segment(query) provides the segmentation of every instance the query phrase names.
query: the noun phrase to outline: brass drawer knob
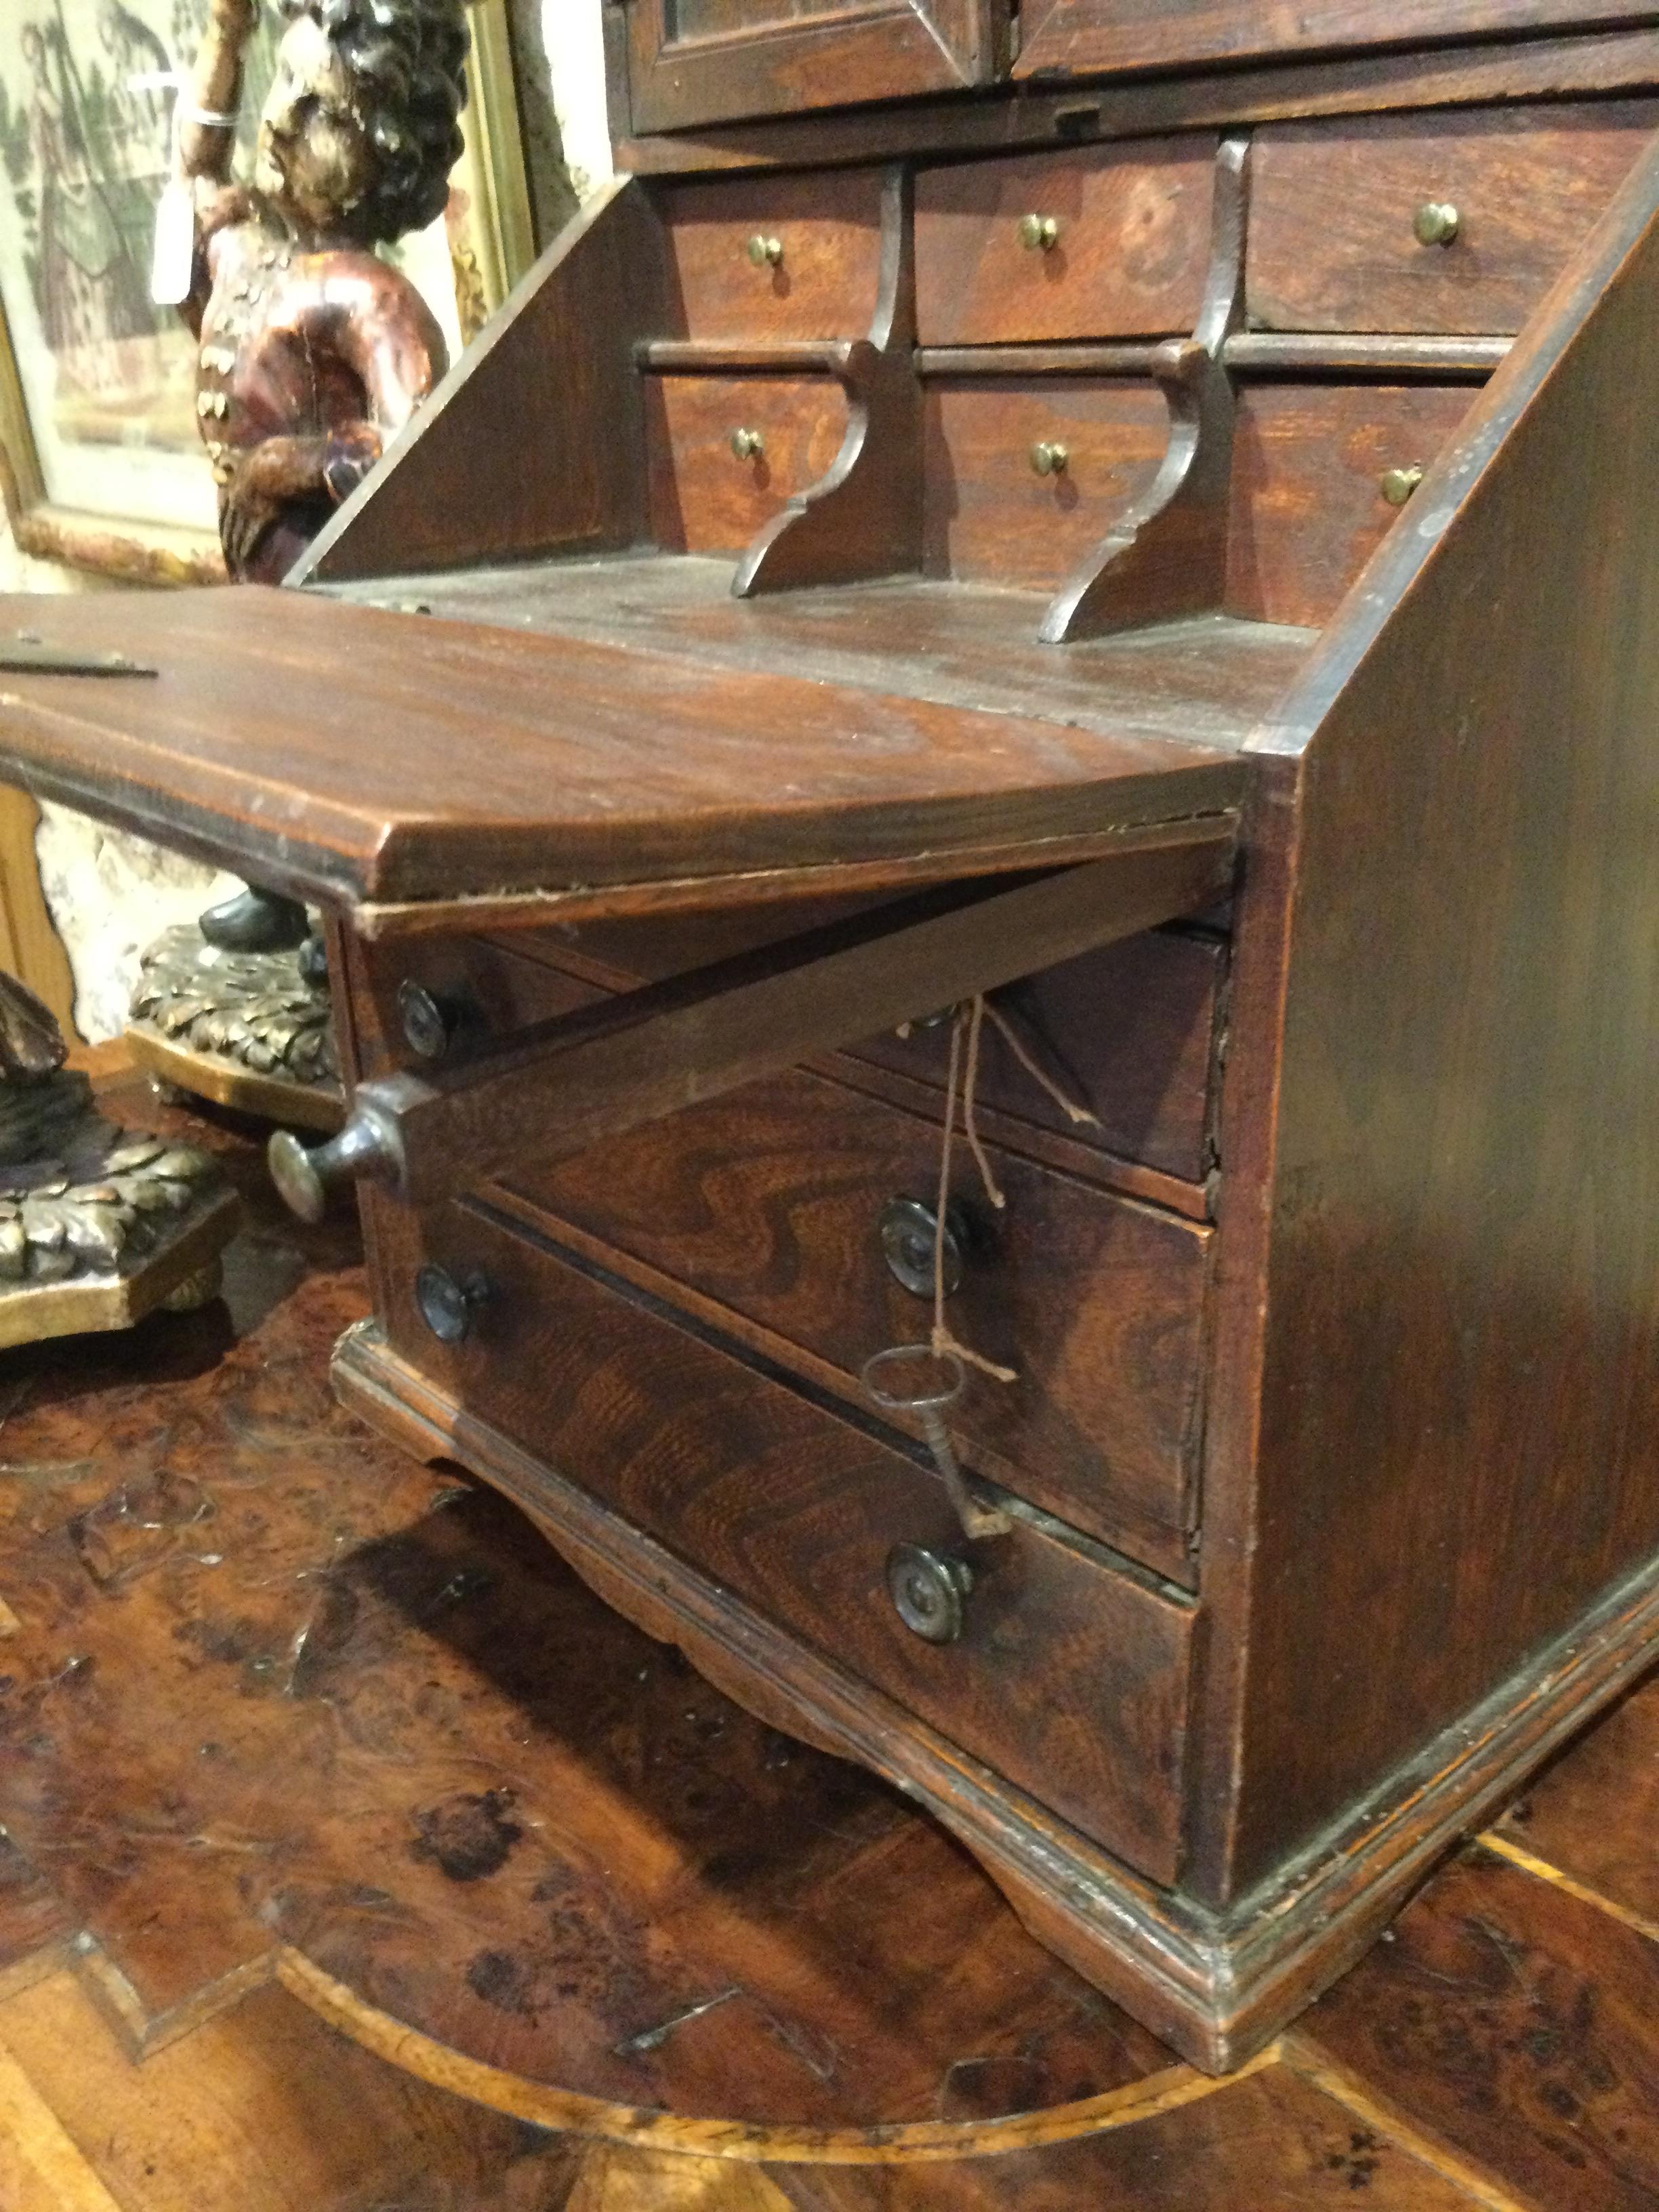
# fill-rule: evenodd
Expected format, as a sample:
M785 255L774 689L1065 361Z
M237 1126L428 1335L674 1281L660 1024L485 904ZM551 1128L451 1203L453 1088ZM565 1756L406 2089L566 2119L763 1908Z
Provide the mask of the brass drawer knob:
M1069 449L1062 443L1040 440L1031 447L1029 458L1031 469L1039 477L1058 476L1066 471L1069 463Z
M1460 228L1460 214L1455 205L1449 203L1429 202L1419 207L1413 220L1413 234L1419 245L1449 246L1457 239Z
M1389 468L1379 478L1379 490L1385 501L1396 507L1404 506L1423 480L1425 471L1420 465Z
M1056 217L1031 212L1022 217L1018 226L1020 242L1027 250L1046 252L1053 251L1058 241L1060 226Z
M782 241L775 236L757 233L747 240L746 251L749 260L757 269L777 266L781 263L784 252Z
M448 1345L461 1342L471 1334L476 1317L491 1295L487 1279L477 1273L460 1279L437 1264L428 1263L417 1271L415 1285L416 1301L424 1323L439 1341Z
M885 1571L889 1594L902 1622L913 1633L931 1644L944 1644L957 1641L963 1629L965 1601L974 1585L973 1570L965 1559L919 1545L905 1543L896 1546L888 1555Z
M730 441L731 451L738 460L759 459L764 453L764 438L760 431L751 428L738 428L732 431Z
M884 1258L891 1274L906 1291L920 1297L932 1297L935 1250L939 1235L938 1216L933 1207L921 1200L902 1197L890 1200L883 1208L878 1219L878 1235ZM953 1200L947 1206L940 1252L945 1291L951 1295L961 1286L972 1228L964 1210Z

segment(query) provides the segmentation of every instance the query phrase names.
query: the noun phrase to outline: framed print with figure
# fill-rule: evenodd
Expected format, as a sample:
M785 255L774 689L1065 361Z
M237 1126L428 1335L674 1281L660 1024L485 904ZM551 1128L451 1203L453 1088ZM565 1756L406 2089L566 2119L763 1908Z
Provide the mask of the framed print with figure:
M174 310L152 302L149 281L155 209L171 167L173 91L156 80L189 70L206 18L206 0L20 0L0 39L0 494L21 551L126 581L185 583L222 580L214 485L196 417L198 347ZM463 154L452 179L447 208L428 230L405 240L393 255L435 313L454 359L528 264L533 248L503 0L467 0L472 41ZM245 173L285 17L275 0L265 0L248 53L237 172Z

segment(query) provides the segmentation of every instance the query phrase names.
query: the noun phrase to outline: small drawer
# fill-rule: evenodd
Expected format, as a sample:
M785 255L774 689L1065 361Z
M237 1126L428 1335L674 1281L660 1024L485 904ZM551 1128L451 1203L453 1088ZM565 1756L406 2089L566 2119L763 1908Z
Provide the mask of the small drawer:
M1153 386L1121 380L962 379L931 378L925 387L924 558L928 574L1054 589L1153 478L1167 447L1170 422L1166 402Z
M740 551L792 495L808 489L830 469L840 449L848 424L846 395L832 379L736 374L714 377L648 374L645 379L650 514L653 538L665 551L726 552Z
M967 1462L1044 1508L1170 1574L1186 1577L1200 1393L1200 1347L1210 1231L1201 1226L988 1146L1007 1206L996 1213L962 1149L953 1178L951 1328L977 1352L1018 1371L1011 1385L971 1373L951 1425ZM857 1379L865 1360L884 1346L926 1337L931 1321L931 1243L916 1225L935 1200L941 1133L938 1124L809 1072L799 1071L683 1111L551 1167L526 1167L501 1180L514 1194L693 1295L709 1320L741 1335L760 1328L774 1357L793 1346L827 1370L850 1401L865 1406Z
M981 1106L1105 1149L1194 1184L1209 1171L1210 1103L1216 1028L1227 949L1218 939L1161 931L1138 935L1036 974L995 996L1041 1064L1048 1067L1096 1116L1095 1127L1076 1126L1022 1066L992 1024L983 1027L977 1096ZM890 1031L857 1048L855 1056L937 1086L942 1097L949 1064L950 1024L913 1025L903 1037Z
M1384 481L1392 471L1427 466L1468 415L1475 395L1469 386L1248 384L1241 390L1235 436L1226 586L1226 611L1252 619L1318 627L1327 620L1401 511L1385 495Z
M888 1557L901 1544L961 1556L963 1542L939 1481L905 1457L578 1268L475 1203L453 1206L421 1221L378 1196L373 1200L378 1249L396 1255L383 1281L383 1316L392 1346L477 1418L518 1442L747 1602L883 1691L1152 1879L1171 1881L1176 1868L1193 1609L1150 1582L1118 1571L1052 1526L1023 1520L1011 1534L975 1547L975 1577L955 1641L928 1643L902 1624L888 1589ZM487 1289L461 1341L441 1344L419 1316L414 1273L422 1260Z
M770 342L867 337L878 304L881 246L881 185L877 173L854 171L680 185L663 190L659 201L665 227L669 280L670 331L695 340Z
M1586 235L1659 123L1659 101L1639 101L1266 126L1256 133L1252 157L1247 275L1249 316L1260 325L1285 330L1441 334L1515 333Z
M1209 252L1216 141L1200 135L943 167L921 173L916 185L915 244L919 343L926 346L1190 334L1201 306Z

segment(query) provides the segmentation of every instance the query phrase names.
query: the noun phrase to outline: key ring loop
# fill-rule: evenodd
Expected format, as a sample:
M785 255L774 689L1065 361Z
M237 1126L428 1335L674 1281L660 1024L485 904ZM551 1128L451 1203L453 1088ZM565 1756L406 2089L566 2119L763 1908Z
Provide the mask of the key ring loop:
M891 1346L872 1356L865 1364L860 1373L861 1384L870 1400L882 1411L917 1413L931 1410L940 1411L956 1403L965 1388L966 1372L963 1361L952 1352L937 1349L923 1342ZM929 1361L946 1370L951 1377L947 1388L933 1395L895 1395L883 1389L878 1379L890 1364Z

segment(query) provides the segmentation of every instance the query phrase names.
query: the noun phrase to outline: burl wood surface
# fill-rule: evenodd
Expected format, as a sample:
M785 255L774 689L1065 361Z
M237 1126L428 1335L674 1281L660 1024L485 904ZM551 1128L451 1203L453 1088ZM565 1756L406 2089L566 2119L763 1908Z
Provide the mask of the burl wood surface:
M1060 2212L1099 2202L1131 2212L1650 2212L1659 2203L1659 1946L1646 1775L1659 1768L1659 1689L1645 1686L1558 1762L1505 1821L1438 1875L1387 1939L1269 2057L1230 2080L1204 2081L1034 1945L964 1854L874 1781L761 1729L588 1596L508 1508L372 1440L331 1404L321 1378L331 1332L363 1304L351 1226L297 1232L254 1192L254 1222L232 1255L229 1307L0 1367L0 2202L30 2212ZM249 1184L252 1146L226 1133L228 1158Z
M34 627L52 645L133 653L160 667L157 678L88 684L64 676L9 675L0 692L0 765L17 781L314 896L442 902L488 893L901 857L990 839L1000 844L1176 818L1233 804L1241 778L1236 761L1205 746L1079 731L1032 718L941 707L874 690L834 690L771 666L720 670L668 651L503 631L252 586L134 599L117 594L0 601L0 627Z

